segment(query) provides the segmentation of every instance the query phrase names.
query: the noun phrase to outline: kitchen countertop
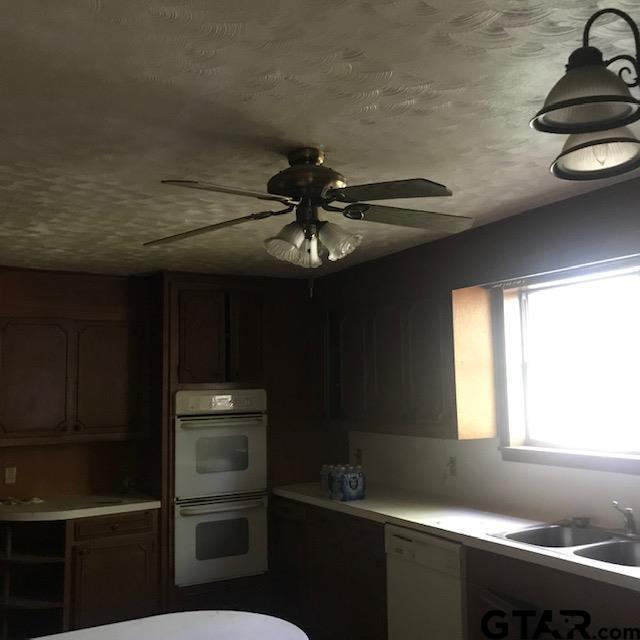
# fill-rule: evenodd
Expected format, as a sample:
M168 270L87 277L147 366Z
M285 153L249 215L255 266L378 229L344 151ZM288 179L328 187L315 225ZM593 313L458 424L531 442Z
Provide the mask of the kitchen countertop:
M68 496L44 499L41 503L0 504L0 521L46 521L65 520L131 512L161 508L161 503L146 496L98 495L91 496Z
M278 487L272 491L275 495L385 524L391 524L442 537L470 547L503 555L630 589L640 591L640 567L630 567L597 561L548 548L529 545L496 537L496 534L506 533L541 523L535 521L472 508L427 495L374 486L368 487L366 500L347 502L333 501L324 496L319 483L303 483Z

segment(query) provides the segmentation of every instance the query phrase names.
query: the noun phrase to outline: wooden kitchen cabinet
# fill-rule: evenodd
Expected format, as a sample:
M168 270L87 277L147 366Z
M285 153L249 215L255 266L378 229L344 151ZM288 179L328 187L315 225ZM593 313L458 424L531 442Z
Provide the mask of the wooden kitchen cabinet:
M159 606L157 527L155 510L121 515L81 519L74 522L74 541L71 552L72 574L70 611L72 628L76 629L156 614Z
M550 616L549 623L563 637L573 637L568 633L575 619L559 612L564 610L584 611L590 616L589 637L595 637L599 628L640 627L640 593L620 587L501 555L474 549L466 549L467 600L467 640L487 640L495 632L506 632L505 640L518 640L526 636L521 633L521 616L512 612L524 610L533 612L526 620L530 630L526 637L534 637L533 628L541 616ZM483 630L482 618L488 615L485 625L488 633ZM550 633L539 637L553 637ZM501 612L492 616L491 611ZM574 637L583 637L579 632Z
M136 424L141 420L138 398L134 394L133 380L139 371L137 365L139 359L136 355L137 346L130 327L125 323L84 323L78 328L77 341L77 415L75 429L81 433L125 433L130 430L135 431Z
M184 385L233 382L252 384L260 383L263 376L263 363L262 300L258 291L229 291L202 285L197 288L177 285L177 318L177 382Z
M263 310L262 299L257 293L249 292L231 292L229 296L229 317L230 347L229 380L235 382L259 382L263 376Z
M178 295L178 304L179 330L178 345L179 353L178 376L181 383L221 382L226 380L226 348L227 340L226 311L226 293L216 290L197 289L193 290L181 290Z
M144 341L136 340L131 322L76 321L65 319L46 319L16 318L0 320L0 445L39 444L78 440L123 439L137 435L144 430L144 376L140 375Z
M345 637L355 640L384 640L387 636L386 605L386 568L384 550L384 530L382 525L358 518L276 497L271 502L271 530L272 550L271 565L275 586L285 607L276 612L302 627L312 640L326 640ZM294 608L286 608L292 596L295 604Z
M373 305L365 308L347 306L331 310L326 314L325 371L326 407L330 416L353 423L354 428L364 425L366 430L435 437L460 439L494 437L496 433L493 351L489 292L480 286L451 292L445 295Z
M1 438L22 438L59 436L70 426L68 411L70 391L70 358L71 328L68 322L56 320L3 319L0 323L0 420Z

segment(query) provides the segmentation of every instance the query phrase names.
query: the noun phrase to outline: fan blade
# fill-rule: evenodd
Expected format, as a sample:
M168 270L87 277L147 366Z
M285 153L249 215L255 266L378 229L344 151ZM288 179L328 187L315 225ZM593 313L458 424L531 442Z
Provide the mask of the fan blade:
M411 179L367 184L329 190L326 195L329 199L344 202L352 202L406 198L445 196L452 196L451 191L444 185L422 178Z
M198 228L159 239L143 243L143 246L153 246L170 243L191 237L207 233L224 228L233 226L253 220L257 220L266 218L277 214L274 212L268 211L251 214L242 217Z
M343 215L349 219L375 222L399 226L415 228L448 233L456 233L470 228L473 223L473 219L468 217L456 216L425 211L405 209L378 205L372 205L360 203L347 206L343 210Z
M188 180L162 180L161 182L164 184L202 190L236 195L255 198L262 200L275 201L288 205L293 204L297 204L297 201L287 197L236 187L229 187L200 181Z

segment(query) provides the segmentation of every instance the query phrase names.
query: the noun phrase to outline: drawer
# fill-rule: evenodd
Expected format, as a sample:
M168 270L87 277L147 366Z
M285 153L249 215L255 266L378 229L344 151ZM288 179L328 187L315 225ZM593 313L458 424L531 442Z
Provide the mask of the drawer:
M120 535L126 535L150 532L154 530L154 511L141 511L132 513L81 519L74 524L74 539L77 541L83 541Z

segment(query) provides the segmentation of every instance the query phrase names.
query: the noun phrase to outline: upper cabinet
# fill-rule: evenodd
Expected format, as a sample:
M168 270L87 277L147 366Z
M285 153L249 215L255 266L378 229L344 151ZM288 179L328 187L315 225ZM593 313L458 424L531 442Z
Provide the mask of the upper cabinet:
M148 279L24 270L0 269L0 296L3 302L0 320L0 446L46 444L130 439L147 433L150 384L148 357L150 351Z
M494 436L496 431L493 380L493 355L489 292L478 287L451 292L447 295L360 307L336 308L328 314L325 365L325 383L329 415L349 421L354 428L403 434L464 439Z
M225 292L202 289L183 290L178 293L179 341L178 377L181 383L190 383L222 382L226 380L227 312L227 304Z
M262 378L262 301L259 293L250 291L229 291L213 286L200 285L196 287L187 285L177 285L174 305L177 331L174 342L177 347L177 384L209 384L233 382L250 384L259 383Z
M141 382L141 343L134 339L132 327L126 322L75 321L66 319L13 319L0 319L0 445L45 442L102 439L121 439L139 435L144 429L144 388Z
M70 389L70 344L72 340L68 323L54 320L21 320L3 319L0 323L0 429L2 438L21 438L25 437L59 435L70 427L68 411Z

